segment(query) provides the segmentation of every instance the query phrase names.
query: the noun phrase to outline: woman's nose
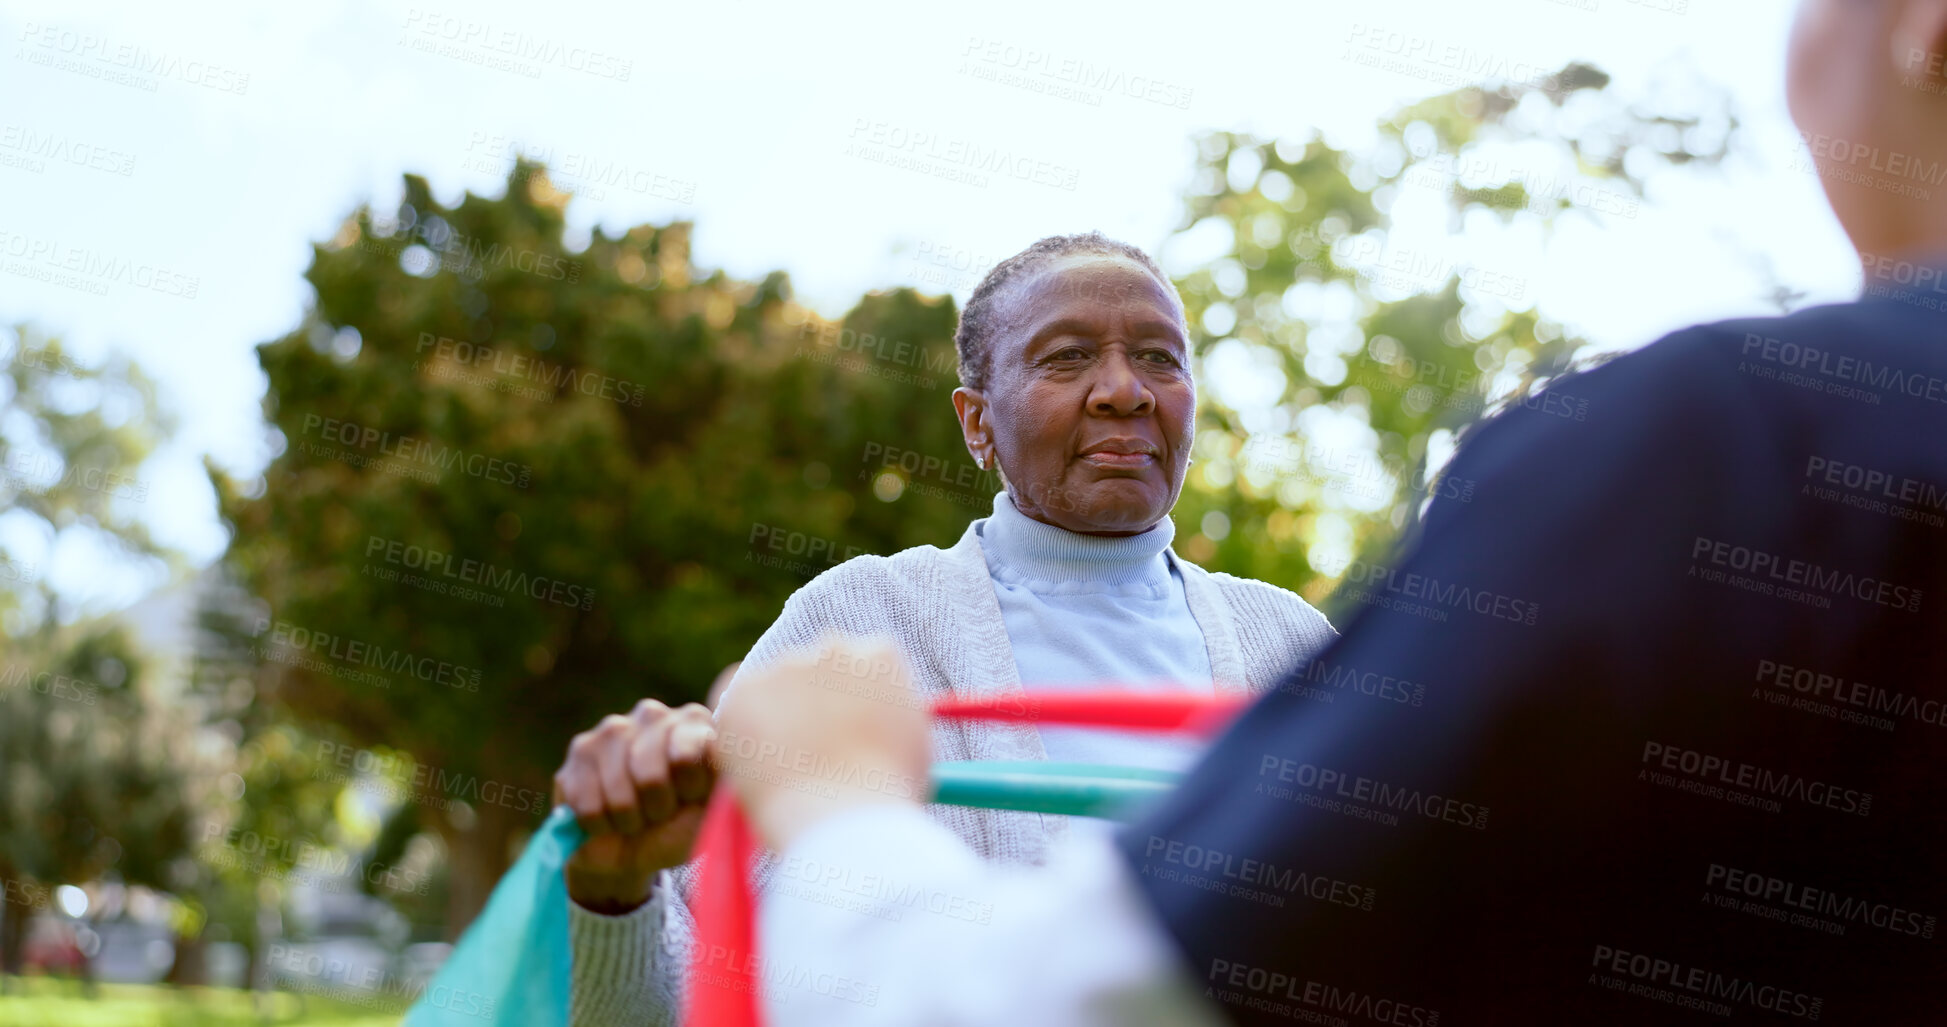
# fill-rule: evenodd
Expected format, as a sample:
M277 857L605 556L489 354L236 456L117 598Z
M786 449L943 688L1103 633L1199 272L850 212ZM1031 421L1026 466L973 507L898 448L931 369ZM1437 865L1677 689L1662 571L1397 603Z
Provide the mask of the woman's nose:
M1110 353L1098 365L1089 398L1089 410L1104 416L1140 416L1149 412L1155 399L1126 354Z

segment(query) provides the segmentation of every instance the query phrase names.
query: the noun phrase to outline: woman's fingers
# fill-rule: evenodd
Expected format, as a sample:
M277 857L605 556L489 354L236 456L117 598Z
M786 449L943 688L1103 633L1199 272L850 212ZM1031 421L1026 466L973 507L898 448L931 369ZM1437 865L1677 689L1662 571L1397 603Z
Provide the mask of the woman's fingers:
M716 731L708 709L697 704L689 704L676 711L677 717L669 735L667 749L671 783L678 805L695 805L707 801L716 777L714 754Z
M590 730L578 734L571 740L567 758L555 777L555 801L568 805L574 812L585 833L591 837L609 833L617 827L608 818L608 804L600 776L601 750L612 740L612 731L606 731L612 721L623 719L611 716Z
M663 704L654 700L640 701L631 716L636 732L627 751L626 773L640 808L641 823L651 827L660 825L675 812L675 796L670 786L667 748L669 731L674 720L673 713Z
M594 749L595 770L607 818L613 829L625 835L636 834L642 830L643 820L636 789L630 771L630 749L636 733L635 725L631 718L612 715L605 718L596 731L602 742Z
M627 716L612 715L572 739L566 761L554 777L554 801L571 807L589 837L610 833L634 835L655 829L684 814L685 808L706 803L715 781L715 728L709 708L692 703L673 710L657 700L642 700Z

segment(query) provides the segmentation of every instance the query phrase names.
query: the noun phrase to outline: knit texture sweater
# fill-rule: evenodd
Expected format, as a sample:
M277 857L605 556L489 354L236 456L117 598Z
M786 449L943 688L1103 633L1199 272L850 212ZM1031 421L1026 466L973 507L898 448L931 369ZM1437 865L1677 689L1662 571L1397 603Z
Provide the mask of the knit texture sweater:
M824 572L795 592L744 661L728 689L786 656L815 648L827 632L888 638L909 663L914 688L929 698L1026 695L980 535L985 519L974 521L950 549L919 545L888 557L859 556ZM651 900L626 915L605 917L570 903L573 1023L590 1027L635 1027L676 1024L695 926L686 903L697 869L695 862L659 874ZM1327 645L1335 633L1324 617L1296 594L1263 582L1207 571L1162 550L1203 639L1212 688L1218 693L1247 694L1264 691ZM1066 817L930 804L924 809L986 859L1013 864L1040 864L1066 829ZM936 722L931 739L935 761L1047 759L1040 728L1028 723ZM761 892L779 871L774 854L760 858L752 882Z

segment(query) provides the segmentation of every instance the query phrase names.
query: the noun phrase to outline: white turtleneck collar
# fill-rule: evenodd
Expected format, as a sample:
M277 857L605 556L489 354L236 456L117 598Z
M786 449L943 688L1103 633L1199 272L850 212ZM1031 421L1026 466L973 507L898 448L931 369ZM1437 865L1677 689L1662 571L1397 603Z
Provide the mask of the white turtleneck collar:
M979 522L976 527L995 579L1021 585L1040 595L1104 593L1138 596L1161 596L1171 586L1170 570L1164 554L1174 539L1174 523L1166 516L1146 532L1126 537L1104 537L1077 533L1030 518L1018 510L1005 490L995 496L992 516Z

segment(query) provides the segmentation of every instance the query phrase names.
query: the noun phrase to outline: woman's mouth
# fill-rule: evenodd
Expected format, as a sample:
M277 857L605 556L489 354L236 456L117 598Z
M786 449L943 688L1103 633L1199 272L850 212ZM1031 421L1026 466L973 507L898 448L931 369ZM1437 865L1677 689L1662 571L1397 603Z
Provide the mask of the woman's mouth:
M1100 451L1092 453L1084 454L1081 459L1096 466L1108 468L1141 468L1154 464L1156 459L1154 455L1146 452L1125 453L1106 451Z
M1103 439L1085 447L1080 454L1080 459L1099 468L1129 469L1144 468L1154 465L1158 459L1158 449L1156 445L1139 437L1122 436Z

